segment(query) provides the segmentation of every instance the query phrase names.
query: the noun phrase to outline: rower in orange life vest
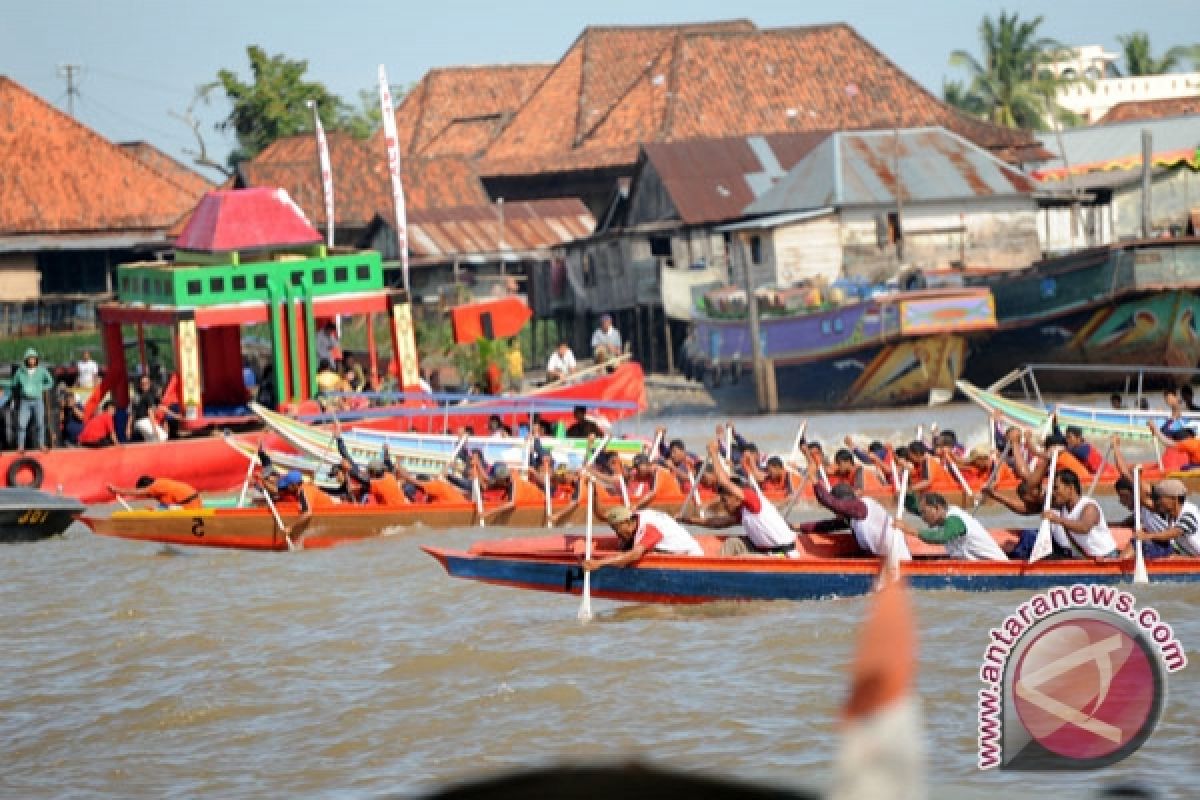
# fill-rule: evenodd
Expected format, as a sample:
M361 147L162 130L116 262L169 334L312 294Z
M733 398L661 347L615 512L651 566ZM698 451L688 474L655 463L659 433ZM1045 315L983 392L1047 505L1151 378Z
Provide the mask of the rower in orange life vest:
M480 481L485 508L495 503L499 505L485 512L484 520L489 522L499 516L515 509L518 505L540 507L544 506L544 496L540 488L519 476L514 476L506 464L498 463L493 465L489 474L484 469L481 457L476 457L474 462L476 478Z
M116 487L110 484L107 489L115 495L136 498L150 498L158 502L162 508L201 509L203 504L198 491L190 485L180 481L143 475L136 481L136 488L129 489Z
M669 470L653 462L644 454L638 454L633 459L627 490L631 506L635 509L645 508L655 503L676 502L683 500L679 485Z
M682 522L710 528L726 528L741 524L746 535L742 537L731 536L724 540L721 556L736 556L750 554L788 554L795 558L796 534L780 513L758 488L752 486L744 487L735 483L726 470L719 455L718 443L714 441L709 443L708 450L718 484L723 512L703 520L696 515L683 516Z
M608 509L605 517L617 536L622 553L607 557L595 557L583 560L582 567L589 572L606 567L622 567L637 563L649 552L654 552L690 556L703 556L703 549L692 535L667 514L651 510L643 509L635 512L623 507Z
M669 444L665 441L666 429L660 426L656 431L656 438L660 438L659 452L657 456L657 461L670 470L683 492L690 492L692 483L700 460L687 451L685 443L680 439L671 440Z
M857 464L851 451L843 448L838 450L835 454L832 468L828 470L828 477L831 485L842 483L849 485L860 493L864 487L864 481L863 468Z
M312 533L310 527L316 511L335 507L338 503L314 484L306 482L299 471L291 470L276 481L281 501L294 500L300 509L300 518L290 526L284 526L282 532L292 548L302 548L304 540Z
M755 476L763 493L774 499L781 499L790 497L797 489L796 483L793 479L792 474L785 466L781 457L772 455L766 462L765 469L760 478Z
M1183 426L1176 427L1171 433L1165 433L1151 421L1146 424L1154 437L1160 441L1164 446L1161 458L1164 470L1168 472L1190 470L1200 467L1200 439L1196 438L1195 430L1191 427Z

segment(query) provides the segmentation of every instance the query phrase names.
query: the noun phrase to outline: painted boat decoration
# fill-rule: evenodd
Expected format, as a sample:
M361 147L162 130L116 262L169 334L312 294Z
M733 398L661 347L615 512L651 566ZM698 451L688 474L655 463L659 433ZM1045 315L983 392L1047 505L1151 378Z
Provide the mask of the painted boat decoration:
M370 428L351 428L343 431L343 440L357 463L364 464L381 457L385 444L393 459L415 474L439 474L454 457L460 438L450 435L428 434L388 431ZM337 463L341 460L330 430L313 426L254 404L252 409L268 428L314 463ZM482 451L486 463L504 463L514 467L525 467L528 463L530 441L524 438L473 436L467 438L467 449ZM581 467L587 454L588 443L587 439L543 438L543 444L549 446L554 460L574 469ZM648 445L640 440L610 439L605 449L617 453L625 460L631 459ZM296 467L311 472L313 467Z
M812 600L868 594L873 589L880 570L879 559L859 554L852 535L801 535L802 558L748 557L720 557L721 536L698 536L707 555L692 557L651 553L631 567L599 569L590 575L591 592L594 597L632 602L686 604L723 601ZM1076 584L1127 584L1133 581L1134 559L1043 560L1036 563L968 561L940 557L928 546L912 547L915 560L901 564L901 571L913 588L924 590L949 589L972 591L1039 590ZM476 542L468 551L423 547L451 576L514 588L578 595L582 588L581 560L585 542L580 534ZM1151 582L1200 582L1200 558L1171 557L1146 562ZM596 553L615 552L615 537L594 538ZM1013 531L992 532L1003 547L1016 540ZM1129 541L1129 530L1112 529L1120 546Z
M1155 367L1196 367L1200 355L1200 239L1175 239L1125 243L1092 249L1035 264L1028 269L972 279L967 282L990 289L995 298L997 330L970 363L964 376L976 385L989 385L1027 362L1035 353L1038 360L1067 364L1140 365ZM1042 387L1057 391L1083 391L1111 387L1111 377L1074 375L1067 378L1049 375Z
M955 381L962 374L968 350L967 335L991 330L996 326L991 294L985 289L943 289L895 293L835 307L778 316L765 313L759 322L762 356L774 364L779 397L801 406L872 407L917 403L953 391ZM749 369L753 352L747 320L698 315L695 322L700 342L712 366L735 365Z
M0 489L0 543L30 542L62 534L84 511L84 504L74 498L59 496L31 489Z
M1059 403L1047 408L1031 405L973 385L966 381L958 381L957 385L960 391L989 414L1010 424L1040 430L1048 427L1051 414L1056 414L1061 428L1073 425L1080 427L1086 436L1099 440L1116 435L1125 440L1150 440L1151 434L1147 427L1149 421L1160 427L1169 417L1164 411L1119 410L1093 406ZM1200 427L1200 414L1191 413L1183 415L1185 424Z

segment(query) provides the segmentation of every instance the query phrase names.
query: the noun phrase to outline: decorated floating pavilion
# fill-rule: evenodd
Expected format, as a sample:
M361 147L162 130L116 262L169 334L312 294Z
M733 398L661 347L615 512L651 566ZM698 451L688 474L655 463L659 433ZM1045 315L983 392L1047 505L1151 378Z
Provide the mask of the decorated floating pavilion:
M409 302L404 292L386 287L380 253L329 248L283 189L251 189L211 191L201 200L179 235L171 259L123 264L117 270L117 301L98 307L108 368L104 382L119 407L128 402L130 372L125 349L127 326L136 329L137 355L142 372L149 369L146 328L156 325L168 329L176 368L168 384L167 399L182 406L185 427L193 429L250 417L243 377L243 326L267 323L278 405L284 407L312 398L317 392L317 333L326 323L339 317L367 315L368 368L373 376L379 375L379 358L374 335L375 314L386 314L391 335L392 366L402 388L418 386L418 361Z

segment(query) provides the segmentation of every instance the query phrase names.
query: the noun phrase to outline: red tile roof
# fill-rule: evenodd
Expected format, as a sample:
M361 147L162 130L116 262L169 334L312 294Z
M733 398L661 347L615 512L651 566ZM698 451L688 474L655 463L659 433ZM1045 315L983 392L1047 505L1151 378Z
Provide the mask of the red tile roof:
M95 233L126 231L151 231L167 228L196 203L200 193L187 190L5 76L0 76L0 234Z
M117 144L121 149L158 173L183 190L194 194L198 197L215 188L215 184L199 173L186 166L148 142L142 141L132 141Z
M403 155L478 155L545 77L552 65L530 64L524 65L464 66L431 69L404 98L396 110L397 132Z
M1200 96L1141 101L1132 101L1116 104L1094 124L1099 125L1136 120L1164 118L1200 114Z
M391 187L381 140L360 141L343 132L329 132L328 137L334 185L336 223L353 229L365 227L379 210L392 208ZM304 134L278 140L239 167L240 183L246 186L283 187L319 228L325 225L324 203L314 135ZM406 205L409 211L488 203L488 198L471 161L461 156L403 157L401 165Z
M758 31L746 20L711 25L643 28L587 28L485 152L480 171L486 176L522 175L634 164L638 143L812 130L906 127L941 125L985 147L1008 156L1023 152L1045 155L1028 132L1009 130L962 115L920 86L849 26L842 24Z
M207 193L196 207L175 244L178 249L211 252L223 252L258 249L275 246L306 245L320 243L323 237L310 223L283 189L252 188L231 190L217 190Z

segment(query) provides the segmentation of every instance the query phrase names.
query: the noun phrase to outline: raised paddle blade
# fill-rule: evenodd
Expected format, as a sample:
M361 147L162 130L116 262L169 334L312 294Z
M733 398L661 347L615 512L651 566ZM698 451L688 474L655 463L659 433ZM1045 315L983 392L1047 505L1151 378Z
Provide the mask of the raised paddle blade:
M587 515L585 531L585 558L590 559L592 555L593 523L595 495L594 482L587 480ZM593 617L591 605L590 571L584 569L581 604L577 616L581 623L588 623Z
M1029 559L1030 563L1038 561L1050 555L1053 551L1053 541L1050 522L1043 519L1039 527L1038 532Z
M1149 584L1149 578L1144 556L1142 541L1138 537L1142 531L1141 505L1140 496L1141 498L1140 465L1133 468L1134 517L1135 523L1135 566L1133 580L1134 584Z

